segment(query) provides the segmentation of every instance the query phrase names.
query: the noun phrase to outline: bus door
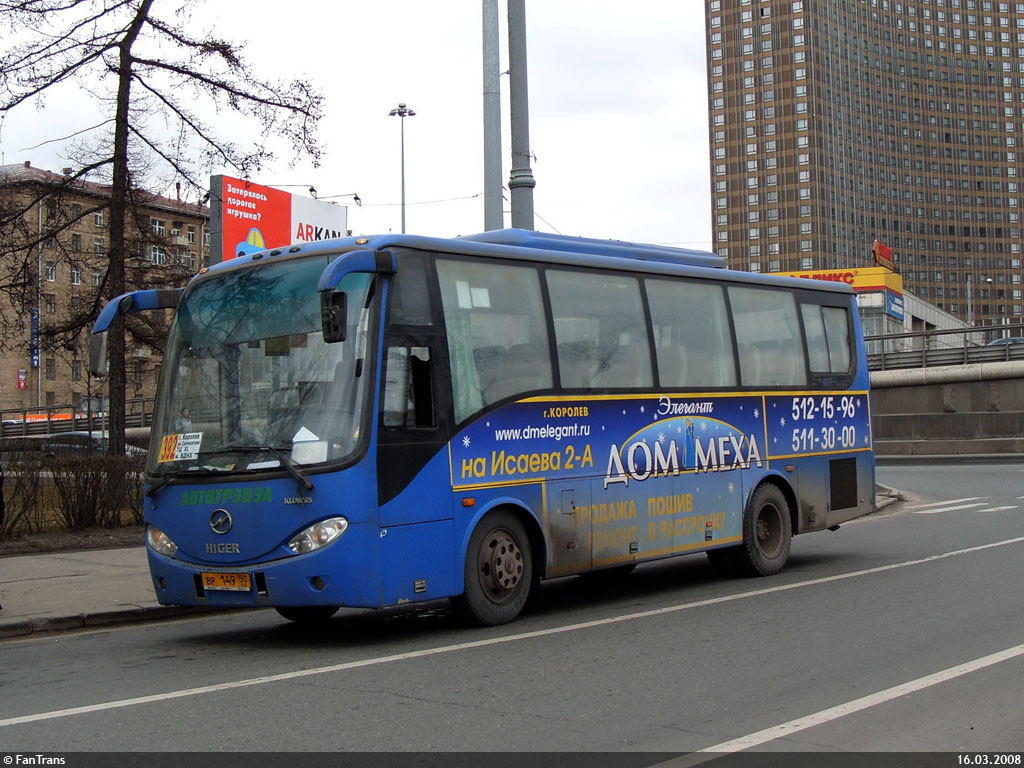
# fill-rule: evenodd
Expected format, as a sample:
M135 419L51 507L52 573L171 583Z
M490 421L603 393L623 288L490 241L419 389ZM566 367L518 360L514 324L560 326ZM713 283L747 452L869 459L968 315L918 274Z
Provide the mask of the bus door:
M377 471L381 526L392 526L452 518L451 497L423 491L443 485L448 478L447 443L450 433L450 401L445 395L445 387L439 385L440 372L447 368L446 345L434 308L438 305L424 255L416 252L398 253L398 268L389 281L382 357L382 390L378 436Z

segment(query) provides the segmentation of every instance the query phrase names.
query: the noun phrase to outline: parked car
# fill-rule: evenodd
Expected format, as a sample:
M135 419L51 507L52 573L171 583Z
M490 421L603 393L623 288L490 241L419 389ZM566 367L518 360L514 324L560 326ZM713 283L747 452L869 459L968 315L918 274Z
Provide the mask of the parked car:
M1024 344L1024 337L1019 336L1017 337L1006 337L993 340L987 343L987 346L1011 344Z
M84 452L105 452L109 444L109 434L104 432L70 431L49 436L42 444L41 449L44 455L49 458L59 455L74 454ZM128 444L124 447L126 455L131 456L145 455L147 450L133 445Z

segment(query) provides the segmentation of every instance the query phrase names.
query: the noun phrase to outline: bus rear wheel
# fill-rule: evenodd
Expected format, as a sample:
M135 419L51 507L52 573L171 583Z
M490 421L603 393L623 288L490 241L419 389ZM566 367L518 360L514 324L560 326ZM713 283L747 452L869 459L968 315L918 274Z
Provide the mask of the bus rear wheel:
M456 611L469 622L482 626L493 626L509 622L516 618L527 603L533 582L532 556L528 537L521 523L510 511L499 511L484 518L473 532L467 551L464 574L465 586L464 593L452 599Z
M339 608L335 606L313 606L291 607L282 606L274 608L283 618L301 625L313 625L325 622L333 616Z
M730 550L733 568L740 576L767 576L779 573L787 562L791 547L792 527L789 505L782 491L772 483L764 483L756 489L749 502L743 520L743 544Z

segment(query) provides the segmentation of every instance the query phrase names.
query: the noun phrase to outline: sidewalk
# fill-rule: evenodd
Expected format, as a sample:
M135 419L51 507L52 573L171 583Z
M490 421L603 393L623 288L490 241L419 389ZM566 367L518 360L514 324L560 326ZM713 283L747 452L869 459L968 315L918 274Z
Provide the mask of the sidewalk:
M157 603L148 568L145 546L4 557L0 560L0 639L47 631L60 631L166 617L207 610L162 606Z
M157 603L149 573L145 546L0 557L0 639L27 635L37 632L61 631L199 613L209 613L214 609L162 606ZM880 485L876 488L876 509L883 509L898 500L897 492Z

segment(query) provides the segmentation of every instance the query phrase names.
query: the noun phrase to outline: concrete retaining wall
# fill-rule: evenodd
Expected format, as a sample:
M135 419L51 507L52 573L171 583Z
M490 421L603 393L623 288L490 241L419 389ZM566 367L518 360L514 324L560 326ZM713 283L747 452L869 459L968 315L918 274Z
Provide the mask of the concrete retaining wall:
M1015 453L1024 454L1024 361L1010 361L960 366L873 372L871 376L872 390L873 428L876 452L880 455L966 455Z

